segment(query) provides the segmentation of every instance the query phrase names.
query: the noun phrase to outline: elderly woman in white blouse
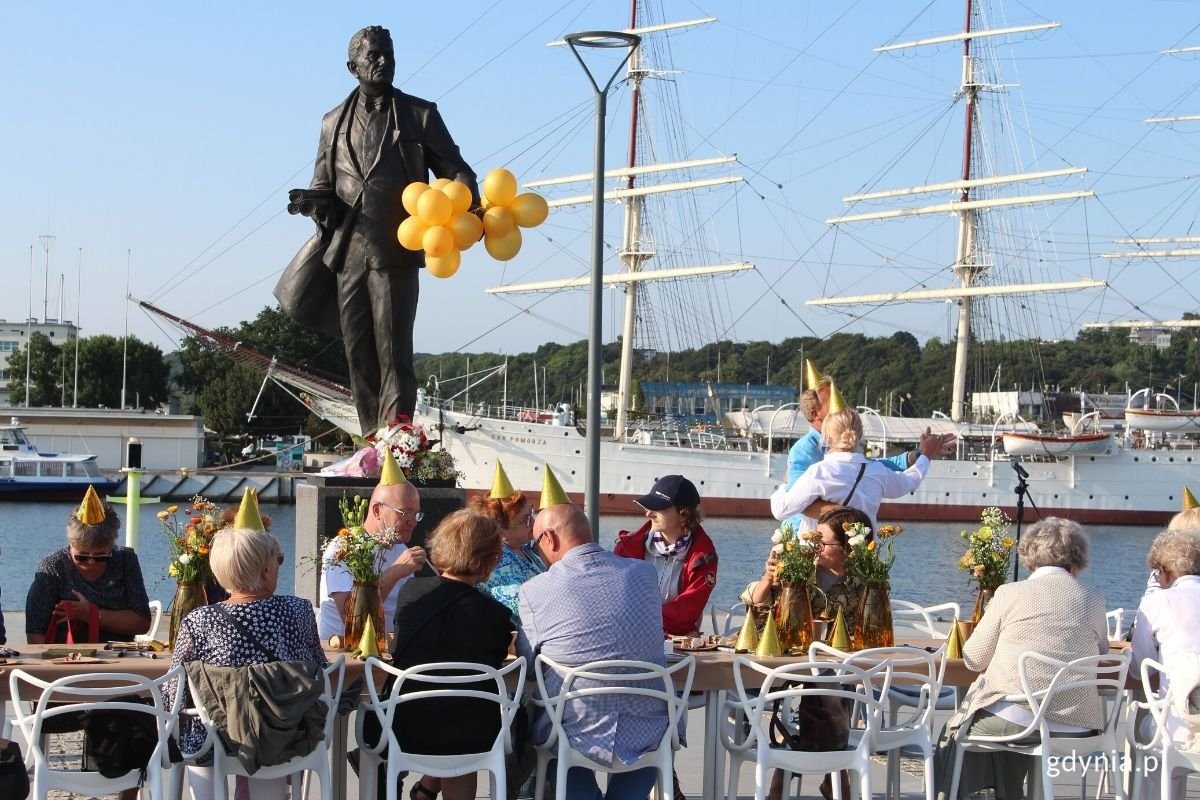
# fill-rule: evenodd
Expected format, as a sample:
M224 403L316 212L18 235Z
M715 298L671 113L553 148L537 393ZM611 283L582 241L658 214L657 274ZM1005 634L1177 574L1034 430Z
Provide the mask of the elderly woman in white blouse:
M1034 651L1063 662L1107 653L1109 649L1103 594L1082 584L1076 576L1088 565L1089 543L1078 523L1049 516L1029 527L1019 546L1019 560L1031 574L1026 580L1001 586L962 652L966 667L981 674L964 698L964 705L943 731L935 763L939 800L947 800L955 749L949 737L964 723L972 735L1010 736L1025 729L1034 717L1026 703L1006 701L1005 696L1023 694L1017 661L1024 652ZM1025 786L1033 761L1032 757L1009 753L965 753L957 796L962 799L986 787L994 787L996 800L1018 800L1026 796ZM1095 689L1081 689L1066 693L1045 713L1051 732L1078 733L1101 729L1105 723L1104 706ZM1028 671L1033 690L1048 688L1055 670L1031 665ZM1028 794L1036 799L1041 795L1041 776L1033 776Z

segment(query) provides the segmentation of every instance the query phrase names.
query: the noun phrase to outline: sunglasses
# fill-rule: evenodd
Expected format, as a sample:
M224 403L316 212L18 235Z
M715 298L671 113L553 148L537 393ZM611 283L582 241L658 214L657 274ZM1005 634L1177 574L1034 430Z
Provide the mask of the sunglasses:
M73 560L78 563L85 563L92 562L101 563L109 561L112 557L111 552L107 554L98 554L98 555L82 553L72 553Z

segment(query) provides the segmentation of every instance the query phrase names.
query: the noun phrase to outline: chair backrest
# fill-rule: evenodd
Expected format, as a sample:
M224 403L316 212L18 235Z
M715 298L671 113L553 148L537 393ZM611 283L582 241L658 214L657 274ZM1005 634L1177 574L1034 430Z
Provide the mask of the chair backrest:
M951 602L930 606L922 606L914 602L892 599L891 604L893 620L904 623L919 632L935 639L948 639L948 632L942 632L936 628L937 616L943 614L951 618L950 625L956 619L961 619L961 610L959 604Z
M1140 662L1140 677L1143 689L1144 703L1132 703L1129 723L1127 727L1127 740L1133 745L1144 751L1155 748L1162 744L1170 746L1171 736L1165 735L1168 730L1167 723L1170 705L1169 691L1165 684L1168 673L1164 664L1155 660L1147 658ZM1138 742L1137 722L1134 718L1133 709L1139 706L1148 710L1155 722L1153 736L1149 742Z
M159 600L149 600L149 605L151 613L151 620L149 628L145 634L135 635L134 640L140 642L150 641L154 639L162 619L163 613L163 603Z
M385 732L390 732L398 708L405 703L441 698L467 698L493 702L498 705L501 721L500 732L493 746L511 750L509 735L513 719L520 706L520 699L526 679L527 665L524 657L518 657L500 670L477 662L433 662L402 669L375 658L368 658L365 671L368 694ZM390 691L383 695L376 676L389 676L392 680ZM494 689L469 688L464 685L491 683ZM516 676L511 693L507 683L515 672ZM421 689L414 690L413 682L421 684ZM399 749L399 743L392 741L390 745Z
M32 757L40 769L50 769L48 755L43 749L43 728L48 720L87 711L125 711L144 714L154 717L158 740L155 752L163 769L170 766L168 740L176 734L186 683L186 674L182 666L176 666L157 679L130 673L82 673L47 682L17 668L9 674L9 690L14 723L18 726L29 745ZM112 699L129 695L145 696L150 702L143 703ZM164 698L163 687L170 681L175 681L170 697Z
M713 633L722 636L728 636L736 632L734 628L736 623L748 613L748 609L745 603L738 602L728 608L718 608L715 604L711 604L709 610Z
M809 657L814 660L824 657L863 669L871 676L882 698L892 686L904 685L916 690L917 694L911 704L915 711L904 721L905 725L929 723L936 706L946 669L945 646L940 647L932 652L911 646L902 646L870 648L854 652L840 651L821 642L814 642L809 648ZM878 668L886 664L891 670L885 677L885 685L879 686Z
M1123 626L1124 608L1118 608L1113 610L1106 612L1106 619L1108 626L1108 637L1110 641L1120 641L1123 636Z
M689 655L673 665L664 667L650 662L631 660L602 660L574 666L563 665L539 653L534 668L541 703L546 707L555 737L561 742L567 740L568 733L563 726L571 711L605 696L612 697L644 698L643 702L649 706L662 702L671 746L675 750L680 746L678 720L685 717L695 669L695 658Z
M1124 690L1131 654L1127 652L1084 657L1066 662L1029 650L1018 657L1018 671L1024 694L1023 699L1033 713L1033 719L1024 731L1009 738L1019 739L1037 733L1044 737L1050 735L1045 714L1053 708L1057 696L1079 690L1100 693L1110 693L1119 698ZM1121 701L1110 704L1104 730L1113 729L1117 718L1123 710ZM1034 671L1044 677L1047 668L1054 670L1053 676L1044 689L1034 689Z

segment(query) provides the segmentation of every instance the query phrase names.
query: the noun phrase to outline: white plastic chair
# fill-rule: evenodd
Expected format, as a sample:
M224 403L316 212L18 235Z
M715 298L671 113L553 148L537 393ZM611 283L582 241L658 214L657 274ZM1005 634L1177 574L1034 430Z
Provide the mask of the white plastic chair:
M161 601L156 599L148 601L151 613L151 620L149 628L145 634L139 634L134 636L134 642L148 642L154 639L161 622L163 615L163 605Z
M867 671L886 663L891 669L889 689L884 696L889 699L887 723L882 725L876 735L875 752L886 752L888 757L886 797L900 797L900 752L902 748L916 748L924 762L923 773L927 800L933 800L935 793L933 758L935 752L933 727L934 701L941 689L946 666L943 648L933 653L913 647L898 646L866 649L853 653L843 652L816 641L810 646L809 655L814 660L823 655ZM899 708L912 708L900 719ZM897 695L901 686L905 693ZM903 702L894 701L899 696Z
M748 612L746 604L739 602L727 608L719 608L714 604L710 605L709 612L713 633L720 636L729 636L736 632L735 624L739 618L744 618Z
M370 798L377 797L378 766L386 761L386 799L396 800L396 786L401 772L408 771L443 778L460 776L486 769L491 779L490 794L496 800L503 800L506 787L505 755L512 751L511 726L519 707L527 669L525 657L519 657L502 669L495 669L482 664L463 662L437 662L401 669L374 658L367 659L366 672L369 701L360 706L356 734L360 751L360 796ZM501 726L489 750L483 752L451 755L433 755L407 752L402 750L393 730L393 720L401 704L422 700L434 700L438 698L470 698L495 702L498 706ZM370 745L364 740L363 723L366 713L375 713L382 730L378 744ZM390 690L385 695L376 681L376 670L393 680ZM462 684L493 682L494 690L467 689ZM413 682L444 687L414 691L405 684ZM515 673L516 677L511 693L507 684Z
M1141 661L1140 675L1146 702L1132 702L1127 724L1127 740L1132 758L1130 770L1132 775L1129 796L1135 800L1139 799L1144 775L1147 754L1156 756L1158 761L1160 788L1160 800L1171 800L1173 792L1172 773L1177 770L1200 772L1200 754L1181 749L1171 736L1168 726L1173 699L1171 688L1162 688L1168 674L1163 663L1150 659ZM1146 709L1153 720L1153 734L1149 741L1139 742L1136 728L1138 720L1137 709Z
M113 793L140 786L141 771L136 769L116 778L106 778L97 772L53 768L43 745L47 740L42 731L44 722L55 717L89 711L107 710L143 713L154 717L159 740L146 768L145 785L152 799L166 797L167 776L178 774L178 767L170 762L168 740L176 734L178 716L174 710L180 708L187 677L181 667L175 667L159 678L151 678L129 673L83 673L48 682L37 678L16 667L9 676L9 687L14 723L20 730L28 745L26 762L33 770L31 797L44 800L51 790L60 790L88 797ZM169 702L164 701L161 690L164 683L177 678L176 688ZM153 704L113 700L113 696L132 695L146 696Z
M1113 610L1106 612L1106 619L1108 626L1108 637L1110 641L1120 641L1123 637L1123 626L1124 608L1118 608Z
M1110 762L1117 762L1117 728L1123 708L1123 690L1129 666L1129 653L1088 656L1066 663L1035 652L1025 652L1019 657L1018 668L1023 694L1006 696L1006 701L1024 703L1032 713L1032 720L1022 731L1006 736L969 735L969 724L961 725L954 737L955 752L949 797L957 797L963 752L1010 752L1036 756L1041 766L1043 797L1054 798L1054 791L1047 757L1054 756L1062 760L1080 759L1097 752L1107 754ZM1056 695L1078 689L1111 694L1114 700L1108 704L1105 726L1098 734L1051 734L1045 714L1048 707L1053 705ZM1029 670L1048 667L1056 671L1045 689L1035 689L1030 682ZM1125 798L1123 781L1112 781L1115 796L1120 800Z
M839 662L819 661L802 661L771 669L739 655L734 661L736 699L724 704L722 743L731 761L728 777L727 800L736 800L741 764L747 760L755 763L755 800L765 800L771 768L783 770L787 775L786 786L792 774L834 774L849 769L858 773L861 798L871 798L871 757L881 722L881 706L873 693L885 690L890 682L891 668L886 662L870 670ZM863 727L851 728L848 748L838 751L804 752L772 746L770 727L772 711L777 700L785 707L799 703L805 695L832 697L853 703L850 720L862 719ZM841 781L834 779L833 794L841 800ZM804 681L805 687L787 688L787 682ZM761 676L761 684L747 689L747 680L756 681ZM786 719L789 715L785 709L780 715Z
M961 619L961 609L958 603L951 602L925 607L910 601L891 599L891 605L893 621L905 624L913 628L917 632L928 636L933 639L943 640L948 638L948 629L945 633L936 627L936 614L945 613L951 617L951 625L955 619Z
M295 757L282 764L260 767L251 777L235 756L226 753L207 709L199 705L193 710L207 729L207 737L201 750L185 757L187 762L194 762L210 751L213 755L214 793L216 800L226 800L228 796L228 777L241 776L265 779L283 778L303 771L315 773L321 785L321 800L332 800L334 795L330 771L330 755L338 704L344 681L345 656L341 656L322 671L323 687L320 699L326 706L322 739L308 755ZM301 781L292 781L292 798L299 798L305 794Z
M673 757L680 746L679 723L685 716L695 669L695 657L688 656L667 667L637 660L604 660L573 666L562 665L543 655L538 655L533 667L540 694L534 703L545 708L551 723L551 733L546 741L536 746L535 800L543 800L549 759L557 758L555 798L565 798L568 771L573 765L611 774L629 772L652 766L659 770L659 797L673 797ZM666 728L657 746L632 763L599 764L573 748L563 722L564 713L594 698L601 703L605 696L643 697L664 702ZM551 690L547 672L552 672L559 687ZM676 681L683 672L682 683Z

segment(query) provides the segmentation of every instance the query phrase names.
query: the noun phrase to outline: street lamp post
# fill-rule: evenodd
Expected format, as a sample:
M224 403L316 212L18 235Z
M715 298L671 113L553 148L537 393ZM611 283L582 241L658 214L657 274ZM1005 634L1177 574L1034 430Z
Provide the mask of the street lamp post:
M589 31L566 35L565 40L590 81L595 93L595 151L591 279L590 284L591 299L589 335L586 459L585 480L585 507L594 540L599 538L600 401L602 360L603 256L603 208L605 156L605 123L607 94L618 74L640 41L640 37L629 33L609 31ZM579 47L598 48L626 48L627 52L602 89L579 53Z

